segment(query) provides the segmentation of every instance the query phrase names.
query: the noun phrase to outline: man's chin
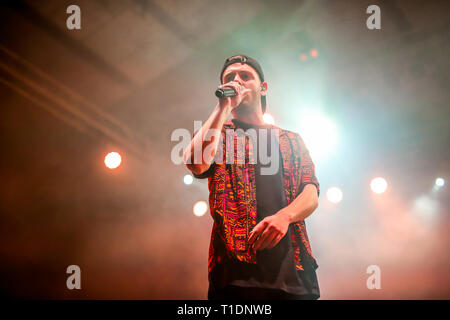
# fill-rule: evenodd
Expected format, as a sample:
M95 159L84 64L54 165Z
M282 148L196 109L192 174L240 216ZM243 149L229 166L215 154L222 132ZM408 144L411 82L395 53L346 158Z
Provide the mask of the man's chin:
M240 102L242 103L238 105L235 109L235 110L239 110L241 111L245 109L251 108L251 106L246 102Z

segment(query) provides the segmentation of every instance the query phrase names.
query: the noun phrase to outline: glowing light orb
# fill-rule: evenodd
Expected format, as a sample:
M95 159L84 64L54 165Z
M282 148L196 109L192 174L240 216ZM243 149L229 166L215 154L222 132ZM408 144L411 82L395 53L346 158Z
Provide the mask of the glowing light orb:
M194 204L193 211L194 215L199 217L203 216L206 212L208 208L208 206L206 202L204 201L199 201Z
M327 154L332 152L336 147L338 139L338 135L337 128L334 122L321 114L309 114L301 117L298 131L305 143L314 161L317 159L324 158Z
M184 184L188 185L192 184L194 180L192 175L188 174L186 174L183 178L183 180Z
M273 124L271 125L275 124L275 122L273 116L267 113L264 113L263 117L263 121L267 124Z
M118 167L121 164L122 160L120 154L116 152L109 152L105 157L104 162L107 168L108 167L110 169L114 169Z
M310 52L310 56L314 58L317 58L318 56L318 50L314 49L311 49Z
M373 192L379 194L380 194L386 191L387 187L387 183L386 180L380 177L378 177L371 180L370 186Z
M445 184L445 180L442 178L437 178L435 181L435 185L439 187L443 187Z
M339 188L335 187L332 187L328 189L326 194L329 201L333 203L338 203L341 201L343 197L343 193L342 192Z

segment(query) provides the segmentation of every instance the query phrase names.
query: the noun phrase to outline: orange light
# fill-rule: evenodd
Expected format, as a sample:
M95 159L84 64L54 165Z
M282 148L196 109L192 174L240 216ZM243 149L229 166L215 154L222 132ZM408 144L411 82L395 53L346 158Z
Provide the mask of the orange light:
M318 56L318 51L315 49L311 49L310 52L310 56L313 58L317 58Z
M121 163L122 160L120 154L116 152L109 152L105 157L104 162L107 168L108 167L110 169L114 169L118 167Z
M208 204L204 201L198 201L194 204L193 211L194 215L199 217L203 216L206 212L208 208Z

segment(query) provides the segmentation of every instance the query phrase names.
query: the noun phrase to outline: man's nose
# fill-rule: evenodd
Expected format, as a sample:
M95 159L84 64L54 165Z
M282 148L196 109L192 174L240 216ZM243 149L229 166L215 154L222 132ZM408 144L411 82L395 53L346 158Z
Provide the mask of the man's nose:
M240 80L241 80L238 74L236 74L233 80L234 81L240 83L238 84L242 84Z

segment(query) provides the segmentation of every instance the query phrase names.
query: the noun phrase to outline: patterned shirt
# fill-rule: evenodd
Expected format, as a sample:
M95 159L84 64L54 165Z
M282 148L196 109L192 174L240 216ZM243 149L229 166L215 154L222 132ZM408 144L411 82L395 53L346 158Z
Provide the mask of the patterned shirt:
M216 154L215 161L206 172L200 175L194 175L198 178L208 178L210 212L214 221L212 231L209 251L208 270L210 276L216 263L229 258L248 263L257 263L257 257L248 245L249 234L257 223L256 219L257 215L255 172L255 164L251 164L252 155L252 143L249 143L250 137L241 130L236 130L235 124L229 121L225 123L221 131L222 139L222 146ZM301 193L307 184L314 184L320 194L319 184L315 174L315 168L308 151L299 134L272 125L271 128L279 130L279 145L282 158L281 162L283 174L284 191L288 205ZM304 220L291 224L291 238L296 269L303 271L306 265L315 269L318 267L311 250ZM245 162L237 160L239 144L245 141ZM231 151L233 152L234 164L226 164ZM226 133L231 130L236 132L232 135ZM219 247L225 247L224 251L215 249ZM230 145L235 147L230 150ZM223 159L219 163L218 159ZM222 256L226 253L227 257Z

